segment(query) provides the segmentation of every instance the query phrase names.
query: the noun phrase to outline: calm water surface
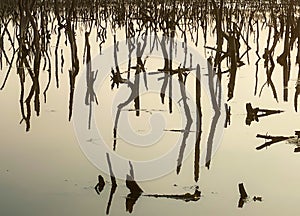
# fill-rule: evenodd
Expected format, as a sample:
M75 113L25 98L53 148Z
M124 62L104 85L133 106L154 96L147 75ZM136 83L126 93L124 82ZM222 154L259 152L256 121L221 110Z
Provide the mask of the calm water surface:
M0 164L0 215L197 215L297 215L300 176L298 170L300 163L296 131L300 130L298 109L300 38L299 2L291 1L285 4L255 3L246 2L238 4L209 1L190 2L186 1L166 2L115 1L110 4L100 1L32 1L32 5L22 1L8 4L3 0L1 7L1 66L0 81L6 83L0 94L1 107L0 118L1 139ZM134 178L143 191L142 195L131 194L126 183L126 174L131 175L129 161L133 164ZM256 148L271 140L257 138L257 133L275 140L280 136L286 139L258 150ZM104 178L105 185L99 196L94 188L98 182L98 174ZM241 200L238 183L244 183L248 197ZM107 154L114 174L117 178L115 187L110 175ZM201 191L201 196L188 201L187 196L193 195L196 189ZM253 109L246 110L246 103L251 103ZM48 85L45 102L43 94Z

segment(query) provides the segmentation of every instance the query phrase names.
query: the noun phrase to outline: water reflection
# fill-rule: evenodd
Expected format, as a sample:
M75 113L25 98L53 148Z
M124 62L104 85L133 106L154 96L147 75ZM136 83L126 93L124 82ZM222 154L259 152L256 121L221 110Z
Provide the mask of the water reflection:
M211 101L214 112L214 115L211 122L210 131L208 137L207 144L206 163L205 165L209 170L211 161L213 145L213 141L217 124L221 113L220 110L221 106L220 102L220 98L219 100L216 99L221 97L221 87L219 81L219 79L216 80L216 84L217 88L215 90L214 83L215 70L212 67L213 63L212 62L212 57L209 57L207 61L209 89Z
M250 126L252 122L252 121L256 120L254 121L258 122L260 117L265 117L270 115L282 113L284 111L280 110L275 110L265 109L261 109L257 107L258 108L252 108L252 107L251 103L247 103L246 106L247 115L246 118L246 125L248 125Z
M243 208L244 204L249 202L252 201L256 202L257 201L262 202L262 197L258 196L253 196L252 200L251 198L247 193L246 191L243 183L239 183L238 186L240 197L238 203L238 208Z
M115 118L113 133L114 141L113 146L113 150L116 150L117 140L117 132L118 124L121 112L123 108L124 108L134 100L136 115L138 115L140 111L139 105L136 104L139 104L139 99L137 99L139 94L138 93L139 78L140 74L139 72L134 76L134 80L133 84L130 80L127 80L123 83L126 83L129 88L130 88L131 92L128 98L125 102L119 104L117 108L117 112ZM140 69L138 65L137 70L138 72Z
M134 172L133 167L130 161L129 160L130 172L129 170L129 175L126 176L126 185L130 192L127 196L126 199L126 211L129 211L127 212L132 213L133 209L133 207L141 195L142 195L143 191L140 187L136 182L134 179Z
M180 149L177 161L177 174L179 174L181 169L183 157L186 145L187 139L188 138L191 127L193 120L192 118L190 109L187 103L187 98L185 86L183 80L183 76L181 72L178 72L178 78L180 89L181 94L182 98L181 98L184 108L185 115L186 119L186 124L184 129L182 141L180 147Z
M133 208L137 201L141 195L140 193L129 193L126 198L126 204L125 202L126 208L126 212L127 210L130 214L131 213L133 212Z
M231 108L226 102L225 105L226 117L224 126L226 129L229 125L230 127L231 121Z
M96 94L94 90L94 84L97 78L98 73L98 69L95 73L95 71L92 71L91 53L89 39L90 32L85 32L85 46L86 62L85 60L86 66L86 73L87 89L85 99L85 104L90 107L89 108L88 127L89 130L91 127L92 114L93 106L92 106L95 101L98 106L98 102Z
M196 99L195 97L197 109L196 126L196 138L195 147L194 166L194 179L196 183L199 179L200 161L200 146L202 131L202 118L201 99L201 79L200 66L198 63L196 70Z
M199 191L199 187L197 186L196 185L194 193L176 194L146 194L141 188L135 180L134 177L134 169L132 164L129 160L129 174L127 174L126 179L126 186L129 190L130 191L127 195L125 199L125 205L126 209L129 213L133 213L134 206L140 197L164 198L177 200L181 200L187 202L193 201L194 202L198 201L201 197L201 191ZM107 154L107 160L111 177L112 185L108 203L107 202L106 214L109 215L110 209L111 204L113 199L113 194L115 193L117 186L112 170L109 154ZM104 179L100 174L98 177L98 182L94 188L97 194L100 195L105 185Z
M111 162L110 157L108 153L106 153L107 161L109 169L109 171L111 179L111 184L112 184L110 193L109 198L107 205L106 212L107 216L109 214L111 205L113 198L115 191L116 193L117 185L115 175L114 175Z
M265 135L257 134L256 138L262 138L270 141L265 141L265 143L255 148L258 150L262 150L260 149L266 148L274 144L279 143L283 141L286 141L287 143L295 145L294 153L295 152L299 152L299 145L300 147L299 139L300 133L299 131L295 131L295 135L293 136L279 136Z
M60 73L64 72L65 58L69 59L71 65L68 65L69 87L68 119L72 120L74 96L77 77L84 62L86 71L86 91L84 104L89 108L87 129L91 129L93 105L99 103L94 87L100 68L92 68L92 49L95 43L99 45L99 54L103 54L101 49L109 39L113 39L114 52L113 53L114 65L111 69L111 89L115 90L121 85L128 86L130 93L125 101L119 101L113 127L113 150L117 150L118 129L121 111L134 111L137 117L143 112L162 111L166 110L144 109L140 93L141 81L147 91L150 85L149 80L150 75L160 74L158 81L162 80L159 97L162 104L167 103L168 114L174 114L174 86L179 85L181 99L179 103L183 105L185 125L183 129L174 129L165 131L182 133L178 155L174 160L177 175L181 172L188 138L195 132L193 171L193 181L198 182L200 178L200 155L202 148L201 143L205 142L202 136L203 128L203 116L207 115L202 104L202 76L201 65L193 63L198 60L189 53L188 43L193 43L199 50L204 47L206 52L210 52L207 58L209 97L212 106L213 116L209 125L206 145L205 166L209 169L211 165L216 128L220 118L222 106L221 95L226 90L228 103L225 104L226 118L224 127L228 128L231 123L231 103L237 92L244 90L237 87L240 70L246 63L255 65L255 71L247 71L255 76L254 95L262 96L264 88L270 87L273 99L280 101L280 88L282 91L283 101L288 101L294 90L294 109L298 112L298 99L300 92L300 33L299 2L290 0L285 4L262 1L244 2L247 6L223 0L210 2L202 0L194 2L188 1L117 1L111 2L99 0L84 1L78 0L31 1L19 0L8 3L0 2L1 21L0 30L0 69L5 72L0 90L5 88L13 67L16 67L20 87L19 102L21 117L20 123L25 123L25 130L29 131L31 127L31 118L34 112L37 117L41 112L41 96L47 103L47 93L54 77L56 88L60 87ZM126 198L126 211L132 212L137 200L142 197L169 198L187 201L199 201L201 194L197 187L194 193L178 194L145 194L135 181L132 165L129 161L130 173L126 179L126 185L130 191ZM296 136L274 136L257 134L257 137L269 140L255 149L259 150L283 141L295 144L295 152L300 152L298 141L299 134L296 130ZM247 126L265 116L281 113L281 110L254 108L248 102L246 121ZM119 45L123 30L125 34L128 52L128 59L126 71L121 71L119 59L121 52ZM154 49L161 49L163 65L157 66L154 71L148 71L146 63ZM195 89L196 119L188 103L187 89L194 87L189 84L190 74L196 74ZM108 152L106 155L112 184L106 211L108 215L117 187L110 159ZM174 60L179 49L177 39L183 39L184 57L178 66ZM242 184L239 188L240 194L239 207L243 207L248 196ZM103 177L99 176L95 189L99 196L105 185ZM282 87L278 86L274 79L278 67L282 68ZM259 90L259 78L262 72L260 64L262 60L266 79ZM79 53L81 42L77 38L84 33L84 53ZM295 71L297 76L294 89L288 88ZM257 58L254 64L249 56L253 48ZM41 81L41 71L47 71L46 83ZM259 42L267 31L267 44ZM54 60L52 63L51 52L52 43L54 45ZM61 48L63 38L67 48ZM212 38L212 45L208 44L208 37ZM150 46L150 53L146 52L146 46ZM134 109L126 109L128 105L133 105ZM254 197L253 201L260 201L260 197ZM297 71L293 69L293 65L298 66ZM195 121L196 129L191 128ZM252 35L255 40L251 42Z
M172 114L172 103L173 81L169 79L176 74L178 77L178 84L181 97L178 103L183 105L184 114L186 121L185 129L178 129L166 130L164 131L177 132L182 132L182 137L177 162L177 174L180 173L185 150L188 137L192 131L191 128L193 122L193 118L191 112L190 107L187 102L188 99L186 91L186 82L188 74L194 71L192 64L192 56L191 58L190 67L185 67L186 62L179 65L177 69L173 69L173 63L167 56L172 56L172 48L168 52L166 48L167 44L166 42L167 38L164 36L161 41L161 49L164 59L164 68L151 72L147 72L145 68L145 61L147 60L142 61L141 57L146 47L146 32L143 41L143 47L137 38L134 44L130 44L137 49L136 54L137 63L135 67L130 67L130 69L135 69L135 75L132 82L130 79L123 79L119 71L118 66L116 66L116 72L112 69L113 73L112 82L112 89L115 84L126 84L130 89L131 93L126 101L118 104L115 119L113 134L114 139L113 144L113 150L116 150L117 144L117 138L119 121L122 111L136 111L136 116L140 116L140 111L143 111L151 113L151 109L142 109L141 105L139 89L140 87L140 78L143 73L145 88L148 91L147 82L147 74L152 75L163 73L164 75L160 96L162 103L164 103L165 91L169 85L169 113ZM196 125L197 123L196 134L197 134L195 146L195 181L198 181L199 177L200 150L201 130L202 125L201 118L201 83L200 65L197 65L196 74L196 102L198 111ZM117 53L118 55L116 39L114 44L114 54L115 64L117 65ZM134 109L125 109L132 101L134 105ZM170 46L172 47L172 39L169 39ZM125 72L130 74L130 70ZM216 127L216 123L212 127ZM132 51L134 51L134 47ZM185 66L181 67L181 65Z
M97 194L100 195L100 194L104 188L105 184L103 177L100 175L98 177L98 182L94 188Z
M9 5L4 1L1 6L3 27L1 29L1 53L9 67L0 89L4 88L15 61L20 79L20 104L22 119L25 123L27 132L30 128L31 104L33 99L34 110L39 117L40 112L40 87L39 78L40 68L48 71L48 81L43 92L44 102L51 82L52 73L50 53L51 41L56 37L55 48L55 76L56 86L59 87L58 53L63 29L65 33L65 44L70 47L71 55L71 67L69 71L70 90L69 101L69 120L71 119L76 78L79 72L80 66L77 47L76 34L80 26L84 26L89 34L96 30L96 38L101 54L103 45L107 40L107 29L111 27L114 37L114 45L117 53L116 29L121 28L125 30L129 52L128 59L127 79L129 79L131 69L135 69L136 74L142 72L145 86L148 89L147 76L145 65L147 56L142 60L148 36L154 34L151 38L151 50L160 45L164 54L165 61L164 68L160 70L164 73L164 80L161 90L161 99L163 103L167 86L169 91L169 110L172 114L172 75L173 59L176 54L176 45L173 41L175 35L181 36L186 43L188 38L198 46L200 29L206 42L208 28L215 29L216 47L204 45L214 53L214 62L213 66L220 81L223 73L229 73L227 96L230 101L234 96L238 68L242 67L246 62L250 63L249 54L251 49L249 39L252 34L256 34L256 54L258 58L256 65L256 81L254 95L257 91L260 55L259 54L259 39L261 31L268 30L268 37L263 56L267 79L265 83L261 88L260 95L265 86L271 86L274 98L278 100L276 87L272 80L272 76L275 66L275 60L283 68L283 100L288 101L288 85L291 75L291 65L295 63L299 65L299 46L294 46L299 39L298 31L300 24L296 6L298 2L292 1L288 4L272 4L248 2L249 6L243 14L238 4L229 4L223 0L219 2L212 1L210 5L205 1L189 2L185 1L167 2L148 1L138 3L129 1L110 4L99 0L94 0L89 2L56 0L50 3L43 1L14 1ZM120 74L116 53L115 54L115 71L112 75L113 82L112 87L125 81ZM32 83L29 93L25 98L26 87L25 82L26 72L30 75ZM170 38L169 47L166 47L166 39L159 41L157 36L158 32L162 32L164 36ZM284 50L279 56L275 56L275 50L282 41ZM297 82L294 100L295 111L297 111L298 86ZM132 53L136 48L136 65L132 67ZM63 51L61 48L61 71L63 71L64 57ZM185 58L181 69L186 70L186 57L188 53L185 48ZM296 59L292 59L291 51L297 49ZM139 96L134 100L138 110L140 105ZM14 34L7 28L12 24ZM184 84L188 73L184 73ZM7 49L4 44L10 45L11 49ZM137 35L139 42L133 40ZM263 4L263 9L258 7ZM93 4L93 9L89 8Z
M181 200L187 202L194 201L198 201L201 197L201 193L197 188L193 194L189 193L181 194L171 194L173 195L165 194L153 194L143 195L147 197L162 198L166 198L170 199Z

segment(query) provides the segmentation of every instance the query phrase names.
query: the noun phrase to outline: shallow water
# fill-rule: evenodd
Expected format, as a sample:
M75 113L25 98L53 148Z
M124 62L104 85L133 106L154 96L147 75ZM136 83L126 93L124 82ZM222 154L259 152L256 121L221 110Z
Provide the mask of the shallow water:
M106 41L99 51L96 24L92 25L89 37L91 61L91 71L99 70L88 99L93 100L91 94L94 90L97 97L98 105L93 101L90 127L89 122L90 105L85 104L87 88L87 58L88 52L85 48L85 32L90 30L88 21L81 17L97 13L79 13L71 19L75 35L79 70L76 79L71 121L68 122L70 89L69 70L75 72L69 33L63 28L58 51L58 66L59 88L56 88L55 63L55 51L57 39L57 23L54 12L50 12L55 31L51 31L51 40L47 49L51 64L51 81L47 94L47 104L43 100L43 94L39 94L41 105L40 117L35 115L33 99L31 103L32 113L30 120L30 129L26 132L26 122L19 123L22 118L19 101L21 87L18 73L18 61L14 61L7 83L0 93L1 108L0 117L1 140L0 163L0 215L125 215L129 192L125 180L130 171L129 161L133 164L134 177L143 191L132 207L131 215L283 215L297 215L298 190L300 177L297 171L300 164L299 153L293 152L297 145L284 141L256 150L266 140L257 138L256 134L276 136L294 136L299 127L299 115L296 111L294 99L300 65L296 61L300 36L296 37L293 49L290 53L291 65L288 85L284 87L283 67L277 63L277 58L285 49L285 32L288 25L296 28L299 17L297 3L291 1L294 16L284 19L282 36L274 48L273 55L275 66L270 82L260 91L267 79L263 56L271 29L269 50L273 43L274 24L268 7L256 11L257 16L266 16L266 23L263 18L252 21L253 33L247 33L247 23L241 14L233 22L244 24L241 34L249 38L248 44L252 49L241 60L246 64L237 68L233 96L229 98L228 83L232 82L234 56L225 57L219 68L224 72L220 83L214 71L209 71L210 65L206 63L209 57L216 58L216 52L203 47L217 47L217 32L214 28L217 22L213 9L207 16L207 32L186 29L186 42L178 26L173 37L170 29L166 26L170 38L164 38L161 28L155 36L150 26L147 34L130 40L135 44L131 59L130 79L111 89L111 69L117 72L116 62L123 79L127 79L129 38L126 41L126 25L114 28L115 23L124 21L121 9L113 5L108 19ZM189 68L185 85L181 82L178 73L172 74L172 85L167 81L164 103L161 103L161 90L167 69L162 46L164 39L169 62L172 55L172 69ZM285 111L281 113L260 117L246 126L246 105L249 101L254 108ZM47 66L45 70L41 69L44 63L42 58L39 75L41 91L46 87L48 80ZM193 194L197 186L201 192L201 199L187 202L179 197L188 193ZM248 196L242 208L238 207L240 196L238 183L244 183ZM113 173L117 178L117 186L114 193L108 165L107 152L110 158ZM101 174L106 182L103 191L98 195L94 189ZM197 91L201 93L201 127L197 115ZM4 49L8 56L12 57L8 36L5 32ZM26 72L25 99L31 87L30 73ZM2 55L3 65L0 76L2 82L5 78L5 74L9 67ZM225 103L231 108L230 123L224 128L226 118ZM19 28L11 21L7 28L15 39L20 38L12 33ZM137 65L138 57L142 58L146 71L134 76L141 68ZM125 17L131 17L135 28L141 28L140 21L126 13ZM237 57L241 56L247 47L240 37L241 46ZM135 99L129 100L131 94L140 98L140 108ZM146 50L139 55L138 41ZM198 147L197 138L199 126L202 131ZM285 13L289 6L284 6L277 14ZM223 52L228 51L227 42L224 38ZM272 81L276 89L277 101L272 90ZM252 200L254 196L263 198L261 202ZM30 66L36 56L32 50ZM228 28L228 23L222 22L222 29ZM164 25L165 17L160 17L160 24ZM61 68L61 52L65 62ZM156 35L159 43L152 45ZM200 87L196 88L197 80L201 80ZM118 106L122 108L117 119ZM196 69L199 63L200 78ZM196 46L195 37L198 33L198 42ZM287 25L287 19L294 20ZM257 39L257 25L260 33ZM192 10L190 17L197 13ZM257 47L260 60L255 52ZM172 112L170 107L169 98L171 98ZM1 34L4 26L4 21L1 26ZM199 166L196 160L199 153ZM117 132L114 139L114 127ZM143 195L155 195L157 198ZM26 33L33 36L32 31ZM170 11L175 10L169 5ZM141 33L146 31L144 26ZM128 5L135 3L128 1Z

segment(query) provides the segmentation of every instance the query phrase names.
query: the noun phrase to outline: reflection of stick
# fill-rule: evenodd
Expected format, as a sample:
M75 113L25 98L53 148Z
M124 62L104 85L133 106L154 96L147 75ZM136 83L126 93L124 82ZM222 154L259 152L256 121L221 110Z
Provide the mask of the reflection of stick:
M137 65L135 76L135 85L136 83L135 89L135 93L134 106L136 110L136 116L139 116L140 114L140 102L139 91L140 77L140 73L141 69L139 65Z
M256 54L258 58L255 64L256 66L255 81L255 86L254 95L258 94L257 93L258 83L258 74L259 62L261 59L260 55L259 54L259 23L260 22L256 21L256 33L257 31L256 38Z
M109 199L106 210L106 213L108 216L110 208L113 198L113 196L116 190L117 186L116 180L114 175L113 172L111 163L110 158L108 153L106 153L107 161L109 168L110 175L111 179L112 185L110 193Z
M238 208L242 208L244 204L245 203L250 201L250 198L247 193L243 184L244 183L240 183L238 186L240 197L238 203ZM258 196L255 196L251 199L255 202L257 201L261 202L262 201L262 197Z
M113 133L114 140L113 145L113 149L115 152L117 141L116 143L117 135L117 130L119 119L122 109L126 106L131 102L135 100L137 94L136 91L137 93L136 87L137 89L137 76L139 75L136 75L135 78L134 83L131 83L129 80L125 83L127 83L129 88L131 89L131 93L127 100L124 102L119 104L115 119Z
M161 94L160 92L161 100L162 104L164 104L164 102L165 94L168 82L169 75L170 75L171 78L171 73L168 75L167 71L170 71L169 64L168 56L166 48L166 36L163 36L162 40L160 44L161 44L161 48L164 58L164 68L162 70L164 73L164 80L161 89Z
M134 179L134 174L133 167L131 163L132 162L129 162L130 166L130 175L127 175L126 178L126 185L128 189L129 189L132 194L141 194L143 191Z
M216 95L214 93L213 72L211 66L211 62L210 64L211 59L208 59L207 64L208 62L208 72L209 88L211 99L213 107L215 113L212 120L209 135L207 140L207 144L206 163L205 165L209 170L211 159L212 150L213 140L216 128L220 115L220 111L219 106L216 99ZM221 84L218 82L217 80L217 84Z
M248 196L244 187L243 183L241 183L238 185L239 189L240 197L244 199L248 197Z
M132 38L129 38L127 39L128 43L128 53L129 51L128 58L128 66L127 70L128 70L127 78L129 81L130 77L130 72L131 64L131 60L132 56L131 58L132 53L135 48L134 43ZM133 25L132 23L132 27L133 29Z
M183 157L186 145L187 137L188 139L190 129L193 121L191 115L189 107L187 103L187 101L186 90L183 82L183 78L181 73L178 73L178 74L180 89L182 95L182 99L184 107L184 111L186 116L186 122L185 131L183 134L182 142L180 148L179 155L177 161L177 174L179 174L181 169Z
M198 132L196 131L190 130L188 131L184 129L164 129L164 131L171 132L185 133L186 132Z
M170 71L172 71L173 58L172 54L173 48L174 38L174 34L171 34L169 50L169 67ZM169 79L169 113L172 113L173 110L172 105L173 102L172 101L173 96L172 95L173 92L172 87L172 76L170 76ZM171 73L169 74L172 75Z
M199 178L199 171L200 163L199 165L200 159L200 143L202 131L202 120L201 101L201 81L200 66L198 63L196 71L196 99L197 111L196 132L197 130L196 137L195 150L194 169L194 180L197 182Z
M254 120L258 122L260 117L265 117L270 115L282 113L284 111L280 110L277 110L261 109L257 107L255 108L252 107L251 103L247 103L246 106L247 115L246 118L246 124L249 125L250 125L253 120L254 122Z
M244 187L243 183L240 183L238 186L240 197L239 201L238 202L238 207L241 208L242 208L244 204L247 200L246 200L248 196Z
M193 194L189 193L181 194L150 194L142 195L146 197L163 198L174 199L178 200L182 200L186 202L193 201L198 201L200 199L201 195L201 190L200 192L197 188Z
M231 108L226 102L225 106L226 116L225 123L224 127L227 128L228 126L229 124L230 126L231 121L230 116L231 118Z
M109 201L108 201L106 210L106 214L109 215L110 209L111 204L113 199L113 196L116 191L117 186L112 185L109 197Z
M109 168L110 175L112 183L113 186L117 186L117 185L114 173L113 172L111 163L110 158L108 153L106 153L107 161Z
M257 134L256 138L257 137L258 138L271 139L271 141L266 142L262 145L255 148L258 150L260 150L265 147L269 146L278 142L280 142L291 138L295 138L293 137L289 137L279 136L275 136L263 135Z
M126 178L126 186L130 191L126 198L126 211L129 211L130 213L133 211L133 207L138 199L141 195L143 192L143 190L142 190L134 179L134 173L133 166L131 162L132 161L129 161L130 171L129 170L130 175L127 175Z
M70 71L69 69L70 90L69 103L69 120L70 122L72 116L73 110L73 105L75 86L75 81L77 76L79 72L79 61L77 51L76 37L75 36L74 23L72 23L72 18L74 18L75 14L75 1L72 1L72 3L69 11L68 12L68 17L67 15L65 30L68 37L69 42L71 50L71 57L72 67Z
M130 170L130 174L134 180L134 173L133 166L130 160L129 162Z
M98 177L98 182L94 188L97 194L98 194L99 196L102 191L105 185L105 182L102 176L100 174Z
M0 89L1 90L3 90L8 79L10 72L12 68L15 55L18 52L15 50L14 43L11 36L9 31L8 31L7 27L10 22L11 19L10 19L5 23L3 17L1 17L1 22L5 24L3 26L4 28L0 41L0 47L1 69L2 71L2 54L3 54L5 58L7 63L9 64L9 68L7 72L2 85ZM13 55L10 61L9 60L9 59L4 48L3 39L5 33L6 31L9 40L13 49Z
M98 72L98 69L96 72L92 71L91 52L91 50L89 42L89 37L90 33L86 31L85 35L85 39L86 59L86 79L87 87L85 99L85 105L89 106L88 126L88 129L91 129L92 112L93 108L93 102L97 102L96 103L98 106L98 102L96 94L94 90L94 84L96 80Z

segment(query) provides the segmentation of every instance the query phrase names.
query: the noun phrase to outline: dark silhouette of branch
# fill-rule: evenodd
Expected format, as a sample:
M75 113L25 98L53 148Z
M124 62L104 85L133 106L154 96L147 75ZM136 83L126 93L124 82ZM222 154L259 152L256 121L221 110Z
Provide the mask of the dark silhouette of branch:
M103 177L100 175L98 177L98 182L94 188L97 194L100 195L100 194L104 188L105 184Z
M292 137L279 136L275 136L263 135L257 134L256 138L262 138L272 140L264 143L264 144L257 147L255 148L258 150L260 150L264 148L272 145L279 142L290 139L290 138L294 138Z
M114 173L113 172L112 166L109 155L110 154L106 153L107 161L109 169L112 185L109 197L108 204L107 202L106 214L109 215L109 213L110 209L114 194L116 191L117 185Z
M196 139L195 148L194 167L194 178L195 182L198 182L199 178L200 164L200 144L202 132L202 119L201 100L201 79L200 66L198 63L196 71L196 102L197 110L196 129Z

